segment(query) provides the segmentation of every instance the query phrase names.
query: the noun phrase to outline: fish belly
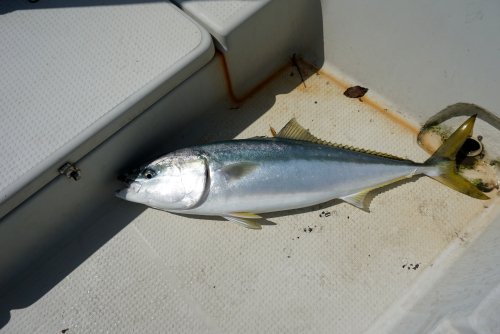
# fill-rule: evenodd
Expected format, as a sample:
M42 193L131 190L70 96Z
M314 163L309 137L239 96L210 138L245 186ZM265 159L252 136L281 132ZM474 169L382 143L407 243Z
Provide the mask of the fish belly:
M355 159L360 153L354 154L349 159L345 159L345 152L344 157L336 160L334 155L321 156L317 158L275 159L260 159L256 156L252 156L254 162L260 163L260 167L251 174L240 180L230 183L225 178L213 171L209 193L203 203L189 212L193 214L210 215L219 215L232 212L241 212L262 213L294 209L314 205L376 187L412 174L415 170L416 166L406 162L396 163L392 161L386 163L377 156L371 164L364 155L361 160Z

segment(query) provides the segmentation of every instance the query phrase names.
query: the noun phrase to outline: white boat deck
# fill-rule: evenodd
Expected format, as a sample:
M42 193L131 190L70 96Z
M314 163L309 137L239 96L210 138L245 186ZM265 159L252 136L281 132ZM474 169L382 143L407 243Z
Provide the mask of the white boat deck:
M93 216L88 229L62 249L38 272L7 296L9 304L15 306L3 332L10 333L25 331L36 333L58 332L69 327L71 333L142 332L238 333L259 332L288 333L363 333L392 304L405 292L420 273L431 270L436 257L454 240L469 241L464 229L496 207L458 193L429 178L422 177L374 191L369 197L370 213L337 200L316 207L263 215L270 222L260 231L249 230L222 219L204 219L167 213L117 199L111 200ZM295 68L289 67L248 100L238 105L227 103L214 107L203 117L173 138L176 146L232 138L234 124L255 120L235 138L270 135L269 125L279 130L292 116L318 137L423 161L429 156L416 143L416 134L360 100L346 98L341 87L327 77L301 64L301 70L307 78L304 87ZM198 138L183 139L190 134L204 134ZM41 293L38 300L33 300L33 292Z
M144 2L131 0L79 1L41 0L35 3L20 1L0 4L0 117L0 333L378 333L455 333L497 333L500 310L500 268L498 264L500 232L498 177L500 154L499 82L500 42L497 4L455 2L397 4L384 0L376 4L327 0L177 0ZM116 198L113 191L124 186L115 179L125 169L179 148L213 141L271 135L270 126L279 131L293 116L318 138L399 156L421 162L430 155L416 143L420 128L429 118L438 125L434 138L439 142L448 125L454 127L473 113L479 113L473 136L481 135L486 154L476 163L488 169L492 200L479 202L426 177L415 177L370 192L366 200L370 210L361 210L338 199L304 209L264 214L266 223L261 231L249 230L218 217L195 217L167 213ZM68 161L81 169L81 181L70 180L56 170ZM347 87L358 84L370 88L365 98L352 99L342 95ZM463 101L462 108L442 108Z

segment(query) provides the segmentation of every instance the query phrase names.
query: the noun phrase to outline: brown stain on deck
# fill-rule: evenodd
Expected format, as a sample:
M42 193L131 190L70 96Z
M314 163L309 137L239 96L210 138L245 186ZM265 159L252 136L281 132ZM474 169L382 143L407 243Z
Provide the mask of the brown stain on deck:
M223 52L219 50L216 50L216 56L219 60L221 64L225 80L228 93L233 102L237 104L242 103L267 85L277 77L294 65L292 60L287 61L280 69L265 79L248 93L241 97L237 96L234 91L230 72ZM391 111L386 108L374 100L369 98L366 95L362 98L362 102L379 112L394 122L400 125L415 135L418 136L420 129L411 124L402 117ZM312 65L299 58L295 60L299 66L302 64L303 68L310 68L315 73L323 76L331 82L346 91L350 86L334 76L326 72L316 68ZM298 87L299 90L310 93L312 87ZM304 81L307 81L307 79L310 75L309 73L305 73Z
M394 122L400 125L412 133L416 136L420 133L420 129L406 121L403 117L398 115L391 111L386 108L372 99L371 99L365 95L361 98L362 102L381 113L385 116L390 119ZM348 89L352 85L348 85L332 75L317 68L317 73L319 73L335 84L343 89L344 91Z
M286 70L292 66L292 62L291 60L287 62L280 68L276 72L269 76L260 83L248 93L241 97L239 97L234 93L233 84L227 63L223 52L216 50L216 57L218 57L221 63L228 93L233 102L237 104L242 103L267 85Z

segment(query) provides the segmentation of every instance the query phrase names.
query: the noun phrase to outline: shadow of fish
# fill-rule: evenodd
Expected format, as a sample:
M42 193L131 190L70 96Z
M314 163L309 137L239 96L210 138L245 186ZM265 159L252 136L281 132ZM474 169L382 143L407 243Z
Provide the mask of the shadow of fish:
M455 163L456 154L472 131L475 120L474 115L458 128L426 162L419 163L389 155L335 144L316 138L293 119L273 138L257 138L219 142L182 149L166 155L119 177L128 187L116 192L117 196L126 200L144 204L154 208L177 213L220 216L247 228L260 229L258 213L272 212L300 208L338 198L363 209L363 199L369 191L418 174L424 174L466 195L480 199L489 199L486 195L458 174Z

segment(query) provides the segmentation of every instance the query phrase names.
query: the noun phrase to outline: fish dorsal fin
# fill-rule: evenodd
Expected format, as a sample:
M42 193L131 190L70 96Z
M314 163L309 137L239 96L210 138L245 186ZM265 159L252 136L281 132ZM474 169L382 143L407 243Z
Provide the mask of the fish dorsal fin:
M409 159L402 158L385 153L362 149L340 144L328 142L328 141L317 138L304 128L297 122L295 118L292 118L285 126L276 136L278 138L306 141L330 146L353 151L375 155L396 160L409 161Z
M295 118L292 118L285 126L276 136L277 138L281 138L297 140L308 141L316 143L320 140L314 136L307 130L298 123Z

